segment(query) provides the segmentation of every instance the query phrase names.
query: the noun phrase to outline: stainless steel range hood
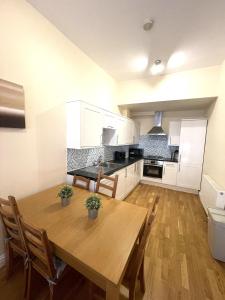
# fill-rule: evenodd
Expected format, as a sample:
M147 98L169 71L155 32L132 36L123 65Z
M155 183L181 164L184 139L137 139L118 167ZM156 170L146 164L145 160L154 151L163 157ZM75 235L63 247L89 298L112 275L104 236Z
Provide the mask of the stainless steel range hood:
M162 114L164 113L156 111L158 112L155 112L154 121L154 126L148 133L148 135L152 135L154 136L161 135L165 136L166 134L163 129L162 126Z

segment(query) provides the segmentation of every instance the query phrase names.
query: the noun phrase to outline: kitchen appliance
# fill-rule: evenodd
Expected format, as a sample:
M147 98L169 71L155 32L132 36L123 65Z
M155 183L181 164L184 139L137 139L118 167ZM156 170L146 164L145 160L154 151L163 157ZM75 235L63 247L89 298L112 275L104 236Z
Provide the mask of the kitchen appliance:
M144 159L144 161L143 176L148 177L150 177L162 179L163 171L163 158L159 156L149 156Z
M139 148L130 148L129 151L129 158L131 159L136 158L143 157L143 149Z
M125 160L126 156L126 152L119 151L115 151L114 154L114 160L119 161Z
M179 152L179 150L176 150L172 153L171 157L172 161L177 162L178 162Z
M166 134L163 129L162 126L162 112L157 111L156 113L155 111L154 122L154 126L148 133L148 135L155 135L153 136L158 135L156 136L160 135L164 135L165 136Z

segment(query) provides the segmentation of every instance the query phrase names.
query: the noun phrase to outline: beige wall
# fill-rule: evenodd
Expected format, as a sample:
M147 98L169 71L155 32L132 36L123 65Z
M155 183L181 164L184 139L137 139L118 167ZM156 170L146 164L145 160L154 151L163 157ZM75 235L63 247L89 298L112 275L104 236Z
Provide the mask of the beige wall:
M158 101L166 101L173 100L190 99L210 97L216 97L218 94L218 81L220 74L220 66L216 66L212 67L192 70L191 71L179 72L163 76L159 76L148 78L149 79L131 80L123 81L119 82L119 100L120 104L125 104L145 102Z
M199 118L206 117L206 112L203 110L188 110L186 111L174 111L164 112L163 114L162 123L162 127L168 135L169 131L169 122L175 120L180 120L183 118ZM132 117L132 119L133 119L139 123L140 127L140 134L143 135L147 134L148 131L153 127L154 123L154 113L152 113L152 114L148 116L136 117Z
M208 112L208 116L209 118L207 134L205 156L204 173L209 175L217 184L221 185L221 187L225 189L225 62L224 62L221 69L221 74L219 84L219 96L217 102L213 105L211 107Z
M12 194L19 198L64 181L66 172L66 135L64 101L71 99L81 99L95 104L110 110L117 111L116 100L116 82L75 46L50 23L25 1L21 0L0 0L0 78L24 85L26 104L26 120L27 126L25 130L0 128L0 193L2 197ZM0 254L4 249L0 238Z

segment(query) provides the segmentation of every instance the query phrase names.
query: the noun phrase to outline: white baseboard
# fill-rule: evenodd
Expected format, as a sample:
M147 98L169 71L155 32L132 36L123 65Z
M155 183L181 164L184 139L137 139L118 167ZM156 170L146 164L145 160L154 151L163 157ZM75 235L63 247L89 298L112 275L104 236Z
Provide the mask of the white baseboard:
M0 257L0 268L4 266L5 264L5 254L1 254Z
M183 192L194 194L198 195L200 193L197 190L185 188L171 185L164 184L159 182L153 181L143 179L142 178L141 183L150 185L154 186L158 186L160 187L169 189L178 191Z

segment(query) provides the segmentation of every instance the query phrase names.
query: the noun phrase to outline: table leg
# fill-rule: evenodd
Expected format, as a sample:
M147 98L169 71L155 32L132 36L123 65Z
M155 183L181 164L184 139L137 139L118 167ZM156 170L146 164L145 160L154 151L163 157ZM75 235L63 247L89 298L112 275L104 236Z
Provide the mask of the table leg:
M108 282L106 286L106 300L119 300L120 296L120 287L119 285L117 286L109 282Z

